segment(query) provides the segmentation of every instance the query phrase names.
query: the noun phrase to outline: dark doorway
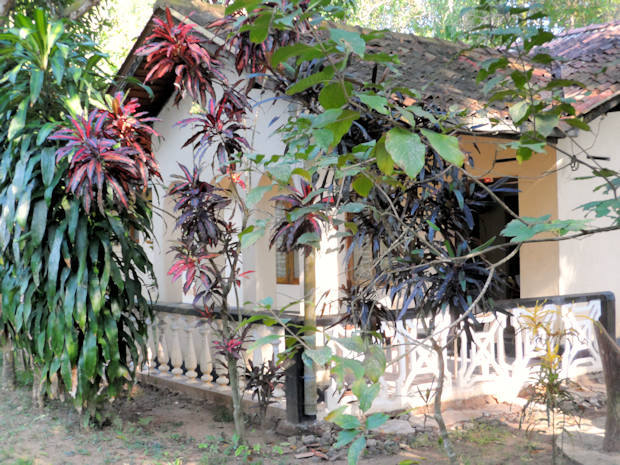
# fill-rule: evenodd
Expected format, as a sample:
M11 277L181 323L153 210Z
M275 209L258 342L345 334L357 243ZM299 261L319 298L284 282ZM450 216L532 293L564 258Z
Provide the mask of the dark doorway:
M495 237L493 244L500 244L508 242L508 239L500 235L502 229L514 218L492 198L488 198L480 208L475 216L474 236L478 238L482 244ZM496 298L503 299L512 299L520 297L520 272L519 253L496 269L501 274L499 291ZM507 181L496 194L514 213L519 214L518 197L518 184L516 179ZM489 252L486 256L491 262L497 262L506 256L510 249L499 249ZM497 179L486 178L482 181L490 185L497 181Z

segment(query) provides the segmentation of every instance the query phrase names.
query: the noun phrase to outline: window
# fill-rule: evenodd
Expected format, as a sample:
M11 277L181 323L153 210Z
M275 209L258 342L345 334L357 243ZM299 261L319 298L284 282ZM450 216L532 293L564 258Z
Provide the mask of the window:
M299 284L299 255L297 251L285 252L278 251L278 247L283 239L281 237L276 244L276 280L277 284L285 284L294 285ZM285 217L285 213L287 206L287 204L283 202L276 202L276 222L282 221Z

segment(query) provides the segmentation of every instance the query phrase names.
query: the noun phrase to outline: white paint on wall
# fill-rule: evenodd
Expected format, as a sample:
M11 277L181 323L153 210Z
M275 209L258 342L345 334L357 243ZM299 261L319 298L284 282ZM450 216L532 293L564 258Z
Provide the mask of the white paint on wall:
M560 271L559 294L566 294L609 291L615 293L616 299L620 299L620 231L613 231L559 243ZM561 139L558 144L561 150L574 155L583 156L585 152L591 155L610 158L609 162L600 162L603 166L620 171L620 112L611 112L590 122L591 132L580 131L574 139ZM583 211L578 207L589 201L607 198L602 190L594 193L593 189L603 183L602 179L578 180L574 178L592 175L590 169L580 165L574 171L570 165L570 157L557 151L559 169L558 176L558 215L560 219L581 219L585 217ZM604 226L611 225L609 219L602 218L594 220L593 225ZM620 335L620 316L616 305L616 336Z
M179 162L191 169L194 162L192 146L182 148L193 132L191 126L181 127L176 123L191 116L192 103L190 98L184 98L177 107L171 98L160 113L154 127L161 137L154 141L153 147L156 158L160 165L162 181L155 184L153 199L156 210L153 220L153 225L155 241L149 253L158 283L157 301L166 302L191 302L192 296L183 296L181 280L173 284L167 273L174 261L174 254L169 250L178 236L174 229L173 202L165 195L176 174L181 174ZM257 302L267 297L272 297L278 309L294 301L300 301L303 297L303 275L299 285L276 285L275 252L269 249L269 233L253 246L243 251L241 262L242 271L254 271L243 280L239 300L242 304L246 302ZM269 155L282 153L285 147L275 130L288 119L290 102L280 100L273 100L274 94L269 91L254 90L249 94L254 108L246 118L245 124L249 129L243 134L251 145L254 152ZM267 195L252 211L251 223L257 219L270 217L274 204L269 200L276 192ZM214 148L210 148L204 155L202 179L212 182L221 174L210 165L214 155ZM249 189L258 185L261 176L259 172L250 179L244 173L243 178ZM303 314L303 304L297 304L291 308ZM230 305L236 305L236 299L231 295ZM239 78L229 75L230 82L234 82ZM239 225L239 215L235 214L234 222Z

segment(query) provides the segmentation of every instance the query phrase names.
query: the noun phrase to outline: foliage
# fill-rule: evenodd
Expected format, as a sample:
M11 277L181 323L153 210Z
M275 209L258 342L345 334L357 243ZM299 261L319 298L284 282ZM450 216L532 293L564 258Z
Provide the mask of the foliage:
M250 148L248 141L239 133L246 129L242 121L249 104L244 96L231 87L225 90L219 100L209 100L208 105L204 110L200 110L196 116L182 120L178 123L182 128L191 124L195 131L191 137L186 141L183 147L193 144L195 158L201 162L205 152L212 146L216 146L216 157L222 173L226 173L231 158L236 154Z
M270 57L278 48L297 43L300 39L300 30L296 28L279 27L277 20L273 24L275 28L270 35L268 30L272 24L272 17L273 8L277 6L288 12L292 21L296 22L307 6L307 0L294 2L286 1L278 3L272 2L257 2L252 10L252 15L244 16L232 5L226 10L227 16L210 24L209 28L215 31L232 31L226 42L226 47L234 53L236 71L240 76L244 71L250 73L246 88L247 92L252 88L258 77L270 68ZM281 25L287 26L288 21Z
M202 309L209 313L216 309L221 309L225 302L227 295L225 291L231 288L221 270L222 262L217 263L217 258L238 257L236 235L237 229L224 218L224 210L230 203L230 199L226 197L226 190L217 188L199 179L199 168L195 165L192 173L184 166L180 165L185 177L171 185L169 194L176 202L175 209L180 215L175 226L181 233L178 245L174 247L176 261L168 272L175 280L185 274L184 292L188 293L193 285L200 286L195 295L194 303L202 302Z
M56 151L56 163L60 162L65 157L69 158L67 190L82 199L86 213L90 213L91 203L96 197L100 212L104 211L103 197L107 190L111 188L115 198L126 209L131 198L135 197L135 192L145 192L150 178L160 176L152 151L143 147L150 144L150 137L157 134L148 124L154 118L144 118L142 113L135 113L139 105L135 99L124 105L122 101L122 94L118 93L111 101L111 107L105 110L95 109L90 112L88 119L83 117L71 118L71 127L59 130L50 136L50 140L66 141L65 145Z
M470 32L483 24L490 24L497 28L502 19L503 13L495 14L481 14L476 8L483 2L505 12L512 7L526 7L531 10L543 11L547 14L545 20L538 23L546 29L557 32L561 32L566 30L615 20L618 16L620 6L613 0L571 0L564 3L561 8L549 0L542 0L535 2L509 2L505 0L493 0L482 2L476 0L428 0L424 2L417 2L409 0L395 0L390 2L376 3L357 1L349 15L351 23L378 30L386 28L400 32L411 33L448 40L461 40L466 42L471 40Z
M130 229L148 237L150 230L150 207L142 197L122 192L127 204L120 209L111 180L119 179L120 170L105 166L106 183L99 183L99 209L85 210L93 190L75 187L79 184L85 186L97 177L97 165L102 166L94 147L101 147L99 138L88 139L95 134L99 137L106 126L106 137L114 137L113 121L120 121L114 111L96 110L90 120L81 119L82 102L97 99L98 93L106 84L97 65L102 57L93 44L65 30L62 21L49 21L44 10L35 10L32 19L18 14L14 17L16 28L6 30L0 41L2 68L0 117L5 123L0 134L0 148L3 154L0 175L0 196L4 209L0 218L0 247L2 251L2 319L17 346L28 351L46 390L55 380L80 409L84 407L93 415L102 399L119 396L139 365L139 352L144 349L149 306L144 296L143 279L151 276L151 268L143 249L128 233ZM128 127L125 138L116 142L126 165L138 166L146 153L139 154L135 148L122 147L141 135L139 115L135 125ZM72 158L88 155L92 164L72 169L65 155ZM60 139L69 140L69 147L61 148L50 134L60 127L67 128L57 133ZM134 119L136 109L130 101L125 108ZM144 180L137 175L128 189ZM59 149L61 156L56 164L55 155ZM118 96L117 105L124 105Z
M522 410L520 422L520 427L529 410L536 404L545 405L546 420L552 431L553 463L556 463L557 452L556 437L556 416L559 412L564 415L575 416L578 409L574 398L567 388L569 380L561 377L561 345L578 336L574 332L563 327L561 323L561 313L559 307L548 309L543 302L529 309L525 309L521 319L523 325L517 330L526 331L534 336L535 349L540 355L540 365L533 381L531 392Z
M262 422L266 416L268 407L272 402L273 395L276 388L283 380L284 376L284 372L281 365L276 363L274 360L269 360L261 364L254 364L253 360L248 360L248 366L246 369L246 383L245 390L251 392L252 398L257 400L259 408L259 422Z
M281 251L290 251L303 244L306 256L313 250L311 243L315 243L321 236L321 223L328 221L327 216L320 211L334 201L329 197L321 198L321 192L317 193L313 186L302 178L299 182L299 189L291 187L291 193L274 196L271 200L286 205L285 212L285 218L278 224L274 225L274 229L270 244L270 248L277 244Z
M600 179L601 183L595 190L604 193L603 199L585 203L581 207L587 215L609 218L614 226L620 225L620 201L617 196L620 185L620 172L603 166L595 159L591 159L586 152L584 159L564 152L556 145L550 144L548 138L553 135L567 137L571 128L589 131L589 126L577 115L572 99L564 97L564 88L585 88L584 84L575 80L554 77L538 78L535 69L549 69L558 58L548 55L545 45L556 37L544 25L548 17L539 7L507 9L485 1L476 10L481 14L503 16L502 28L493 23L481 26L473 35L483 37L482 42L491 42L504 51L503 56L487 60L480 69L477 80L484 83L489 95L489 102L500 101L509 103L509 115L515 128L520 130L519 140L506 145L515 150L517 158L520 162L530 159L535 153L544 153L548 144L570 158L573 165L583 165L592 173L584 179ZM537 218L524 218L512 220L502 232L503 236L510 237L512 242L528 241L541 232L552 232L562 236L572 232L583 233L590 229L590 221L557 219L552 220L545 216Z
M240 169L269 174L273 185L257 187L247 195L253 199L277 186L284 189L301 185L302 189L273 199L287 204L285 219L274 224L271 243L287 250L316 247L322 234L332 234L340 240L348 262L367 249L372 257L368 278L354 284L343 303L367 332L360 336L363 343L383 343L372 324L394 309L400 319L409 311L416 317L428 317L430 347L439 357L439 380L443 380L443 352L434 336L435 316L448 309L456 320L455 329L470 327L479 311L486 310L498 282L498 267L517 253L521 243L539 232L552 231L562 234L582 228L584 223L552 221L538 218L516 218L503 234L516 239L510 244L477 243L473 236L476 209L489 199L497 203L503 180L489 187L469 172L474 162L460 150L457 133L469 130L462 123L467 112L425 105L419 92L396 84L398 57L371 51L367 44L382 33L352 30L324 20L326 11L331 18L343 19L345 11L324 0L312 3L296 0L284 4L240 0L227 7L229 17L214 26L227 28L238 71L250 69L250 81L260 70L262 83L298 105L278 131L286 147L284 153L271 156L250 153L247 146L237 140L238 118L246 112L245 104L230 118L216 99L186 124L195 124L199 131L188 141L197 153L217 143L220 168L228 166L221 180L230 181L226 196L231 199L230 210L239 212L242 220L221 230L221 242L208 249L191 237L178 256L185 263L173 274L180 276L187 268L189 250L202 250L197 256L216 255L210 262L216 278L216 262L230 274L218 273L219 295L209 279L206 284L192 271L191 278L221 310L225 321L220 348L226 352L232 384L240 338L231 324L228 297L239 286L241 246L252 243L266 231L266 221L253 218L243 195L238 189ZM501 28L480 27L478 36L509 51L515 50L518 59L499 56L482 64L479 79L491 93L490 100L508 104L514 125L521 130L522 138L511 144L521 162L542 151L562 123L581 128L586 127L558 90L579 83L563 80L536 80L529 58L538 63L551 63L538 48L554 36L542 26L545 16L527 8L507 8L486 2L473 13L500 18ZM330 366L335 371L351 370L356 379L355 393L363 413L369 409L378 392L378 379L386 365L379 345L365 362L335 358L328 347L308 347L304 351L306 363ZM342 423L353 464L364 450L366 427L356 418L337 411L331 418ZM352 65L375 70L378 63L385 67L384 77L367 82L351 75ZM435 398L435 415L442 428L442 439L452 462L455 458L441 416L441 381ZM504 258L494 262L488 252L496 247L513 248ZM227 83L209 78L218 85L228 89ZM233 139L239 143L227 147L226 141Z
M331 356L331 360L335 363L333 370L338 387L343 388L346 379L353 375L354 382L349 387L356 399L362 413L361 417L345 413L348 406L344 405L329 413L325 420L333 422L342 429L339 433L335 448L342 447L349 445L348 456L348 463L352 465L357 463L366 447L366 437L368 433L384 424L389 418L385 413L367 413L380 391L379 379L384 374L386 367L386 359L381 345L374 344L370 338L354 335L350 338L334 340L358 354L355 359L347 359L337 356Z
M249 212L240 195L237 186L243 190L244 184L233 160L240 151L249 149L249 144L241 134L244 127L242 121L250 107L247 98L227 82L219 68L220 64L206 49L200 46L201 39L191 33L192 26L181 23L175 24L170 11L166 9L166 21L156 20L156 28L137 53L146 56L150 67L146 80L159 78L174 71L177 90L175 101L177 105L186 93L198 104L203 103L196 116L178 122L181 126L191 125L195 132L183 146L194 145L194 161L192 170L180 165L183 174L171 185L168 195L175 200L175 210L179 215L175 228L182 234L174 248L175 262L169 272L174 281L184 276L184 293L194 292L194 304L206 316L217 314L222 323L213 329L220 336L215 348L223 358L228 371L233 400L233 413L236 435L243 441L244 429L238 371L237 367L249 327L234 323L236 314L230 309L229 298L235 298L237 307L241 306L238 291L242 279L249 271L241 272L240 254L242 242L240 231L244 230ZM228 180L231 187L217 187L200 179L201 170L205 165L203 155L211 146L217 144L216 155L222 175L221 180ZM245 218L239 228L231 219L238 208ZM221 90L221 98L217 98L215 89ZM207 93L211 97L207 104Z
M200 45L203 40L198 36L191 33L193 26L189 24L177 23L173 20L170 12L167 8L165 21L154 17L155 26L152 34L146 38L147 44L135 51L137 55L146 57L148 73L144 82L155 80L173 72L176 76L174 84L179 90L175 98L175 103L179 102L186 92L195 99L205 103L207 92L215 99L217 97L211 81L215 78L225 80L218 68L219 61Z

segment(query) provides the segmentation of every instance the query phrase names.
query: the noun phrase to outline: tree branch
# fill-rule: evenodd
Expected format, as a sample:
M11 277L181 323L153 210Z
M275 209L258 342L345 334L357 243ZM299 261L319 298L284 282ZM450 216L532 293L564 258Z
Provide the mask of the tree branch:
M66 8L62 11L62 16L74 21L80 18L90 10L98 5L102 0L75 0Z

